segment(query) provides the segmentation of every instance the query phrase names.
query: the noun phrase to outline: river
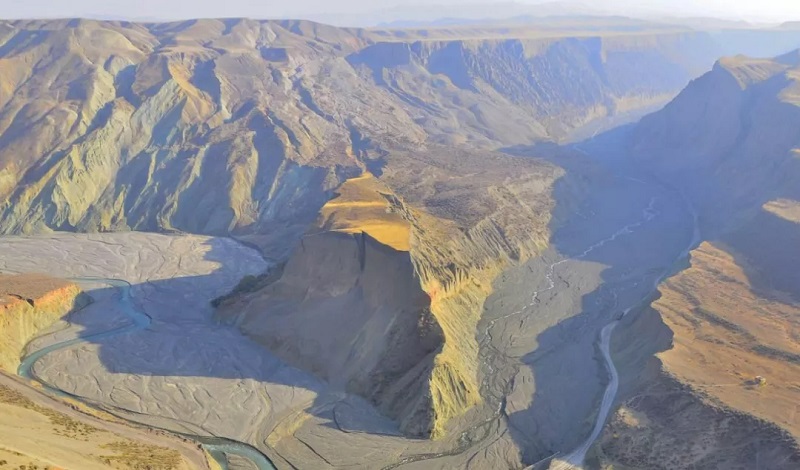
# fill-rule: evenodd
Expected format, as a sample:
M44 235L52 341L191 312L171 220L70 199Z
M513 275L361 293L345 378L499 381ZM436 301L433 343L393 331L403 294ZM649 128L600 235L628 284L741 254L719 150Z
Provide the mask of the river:
M618 318L605 326L601 331L598 343L609 377L609 381L604 392L593 429L589 437L575 449L569 453L556 459L551 466L549 470L576 470L582 468L587 453L602 432L616 398L619 384L619 375L610 352L610 343L613 332L619 323ZM691 216L693 223L693 231L691 239L684 249L675 259L673 265L688 257L690 252L700 241L700 235L697 212L686 196L680 190L670 187L672 191L679 194L684 206ZM671 266L661 273L654 281L650 292L657 290L659 284L669 276L672 271ZM636 307L640 306L650 298L649 294L638 303L624 310L620 318L624 318Z
M115 279L84 277L70 279L79 283L102 283L120 290L120 307L124 314L131 320L130 324L98 333L56 343L38 350L26 356L21 363L18 369L18 375L36 381L43 385L46 391L54 395L75 399L91 407L94 405L79 397L68 393L52 386L34 374L33 368L36 362L43 357L53 352L92 341L138 332L147 328L151 322L151 317L134 306L130 293L131 285L127 281ZM266 456L251 445L225 438L203 436L176 432L165 429L160 430L168 432L196 441L211 455L224 470L228 469L226 454L238 455L254 463L259 470L275 470L275 466ZM116 415L122 419L130 419Z

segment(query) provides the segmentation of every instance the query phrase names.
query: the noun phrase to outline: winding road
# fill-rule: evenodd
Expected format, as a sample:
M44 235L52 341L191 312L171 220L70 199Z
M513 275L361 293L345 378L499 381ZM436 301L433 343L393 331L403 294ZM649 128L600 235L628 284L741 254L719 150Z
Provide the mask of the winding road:
M36 351L26 356L21 363L18 369L18 375L39 383L49 392L54 395L75 399L91 407L96 408L90 402L52 386L37 376L33 370L35 363L40 359L50 353L92 341L138 332L147 328L152 321L150 316L136 308L131 297L131 285L127 281L116 279L84 277L70 279L79 283L93 282L105 284L119 290L120 294L120 305L122 310L133 323L102 332L56 343ZM217 462L223 470L227 469L227 459L224 454L237 455L251 461L260 470L275 470L275 466L265 455L252 446L244 443L225 438L179 433L166 429L159 429L200 443L203 447ZM117 415L121 419L130 420Z

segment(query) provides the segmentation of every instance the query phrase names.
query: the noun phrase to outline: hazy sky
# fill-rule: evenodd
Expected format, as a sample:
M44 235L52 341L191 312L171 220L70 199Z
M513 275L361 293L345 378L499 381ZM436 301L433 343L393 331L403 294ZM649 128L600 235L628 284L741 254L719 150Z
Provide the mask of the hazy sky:
M139 19L168 19L202 17L307 18L320 20L329 19L334 23L353 21L364 22L409 19L433 19L445 16L453 17L480 16L483 10L487 16L511 16L522 13L533 4L546 3L546 0L517 0L515 5L508 0L263 0L0 0L0 18L62 17L109 17ZM568 0L564 2L586 5L588 9L629 15L668 14L679 16L708 15L727 18L776 21L800 20L800 0Z

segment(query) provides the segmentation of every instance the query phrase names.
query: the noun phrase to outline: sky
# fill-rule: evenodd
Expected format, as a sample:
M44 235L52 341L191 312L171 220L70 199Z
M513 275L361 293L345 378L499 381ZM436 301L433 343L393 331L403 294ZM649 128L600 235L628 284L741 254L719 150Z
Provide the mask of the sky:
M94 17L99 18L166 20L205 17L303 18L343 25L350 23L354 26L364 26L397 20L432 20L444 17L508 17L539 11L544 7L535 7L548 0L421 0L12 0L0 0L0 18ZM780 22L800 19L800 0L567 0L560 2L578 6L569 7L581 12L601 12L637 16L713 16L728 19Z

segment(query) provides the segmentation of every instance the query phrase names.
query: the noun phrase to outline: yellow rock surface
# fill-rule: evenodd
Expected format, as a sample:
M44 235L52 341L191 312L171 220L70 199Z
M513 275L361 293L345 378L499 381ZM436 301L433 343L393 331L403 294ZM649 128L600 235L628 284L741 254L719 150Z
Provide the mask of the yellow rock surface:
M800 422L796 415L796 406L800 401L800 385L792 379L800 376L800 346L795 339L800 327L800 306L776 293L771 296L756 294L742 264L726 246L705 242L692 252L691 267L666 282L660 289L662 296L653 306L660 312L664 321L674 333L674 347L659 355L667 371L694 388L702 390L726 405L775 423L789 431L796 437L800 437ZM767 386L758 386L756 379L759 375L766 378Z
M320 230L348 233L366 233L376 240L399 251L410 251L410 224L400 215L392 211L387 197L393 197L391 192L383 185L368 171L359 177L348 179L336 191L338 195L323 206L317 224Z
M61 318L77 306L84 305L86 301L77 285L69 282L36 274L14 275L0 275L0 369L15 373L24 347L40 331Z

